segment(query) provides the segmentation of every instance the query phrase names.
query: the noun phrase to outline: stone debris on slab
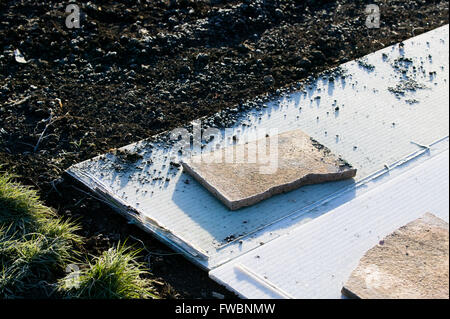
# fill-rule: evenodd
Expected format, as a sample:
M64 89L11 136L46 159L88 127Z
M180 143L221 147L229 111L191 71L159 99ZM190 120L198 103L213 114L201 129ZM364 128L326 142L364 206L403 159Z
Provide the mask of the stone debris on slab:
M230 209L234 210L257 203L274 195L296 189L304 185L313 184L352 178L356 175L356 171L348 162L333 154L330 150L313 139L301 130L294 130L288 132L264 138L256 141L230 146L214 151L194 156L183 162L183 168Z
M449 224L429 212L422 217L400 228L382 240L365 254L343 288L341 292L349 298L381 299L449 299Z

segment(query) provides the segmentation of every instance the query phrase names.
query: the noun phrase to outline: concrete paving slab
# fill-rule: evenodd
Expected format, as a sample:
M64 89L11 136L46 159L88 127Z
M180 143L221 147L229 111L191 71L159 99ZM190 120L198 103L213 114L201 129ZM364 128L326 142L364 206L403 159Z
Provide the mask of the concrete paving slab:
M354 178L357 170L344 160L334 154L326 147L316 141L301 130L294 130L273 136L267 136L262 139L239 145L232 146L204 154L194 156L183 162L183 168L230 209L234 210L251 205L278 194L296 189L304 185Z
M345 285L342 291L346 296L353 298L376 299L449 299L449 224L432 214L428 213L422 217L400 228L382 240L365 254Z

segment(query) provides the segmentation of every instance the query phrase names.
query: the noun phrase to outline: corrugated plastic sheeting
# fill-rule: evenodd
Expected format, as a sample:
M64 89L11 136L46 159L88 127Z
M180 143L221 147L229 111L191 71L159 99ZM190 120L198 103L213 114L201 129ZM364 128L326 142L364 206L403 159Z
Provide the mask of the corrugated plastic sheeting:
M430 212L448 222L449 218L449 172L448 167L449 149L423 162L412 169L400 169L403 173L378 186L311 222L297 228L293 231L222 266L210 271L210 277L246 298L341 298L341 289L364 253L375 245L383 238L396 229L421 216L426 212ZM246 272L241 270L251 270Z
M345 78L338 76L331 83L327 77L321 78L301 91L269 103L267 108L250 112L235 128L246 134L258 128L277 129L281 132L299 128L353 164L358 170L357 180L361 180L374 172L378 171L412 153L422 151L421 147L413 143L428 144L448 135L448 58L448 25L404 42L404 46L395 45L369 55L362 62L352 61L342 66L348 71ZM308 186L283 194L236 212L230 211L190 177L178 170L170 169L171 154L170 149L157 144L149 147L147 142L140 142L124 148L141 153L144 158L124 170L113 170L115 157L109 153L103 161L99 158L79 164L69 169L68 173L88 186L100 196L109 201L126 215L128 206L146 218L137 218L137 223L173 247L185 253L188 258L207 269L211 269L276 238L296 226L288 217L303 216L295 222L311 220L321 215L311 209L323 200L350 188L347 200L356 194L356 185L351 181L346 181ZM393 67L395 60L402 57L411 59L413 63L396 61L409 66L408 73L415 82L427 88L410 91L406 90L404 96L397 96L388 89L405 83L401 72ZM162 180L151 181L159 170ZM153 164L143 164L151 158ZM412 65L417 68L413 76ZM339 112L333 111L339 105Z

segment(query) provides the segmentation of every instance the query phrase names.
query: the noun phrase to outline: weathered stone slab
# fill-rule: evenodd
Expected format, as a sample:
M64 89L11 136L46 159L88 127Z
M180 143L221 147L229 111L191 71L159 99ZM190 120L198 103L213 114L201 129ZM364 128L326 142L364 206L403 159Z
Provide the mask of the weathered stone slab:
M231 210L235 210L245 206L249 206L280 193L290 191L305 185L351 178L356 175L356 171L348 163L334 155L325 147L300 130L295 130L281 134L269 136L256 141L231 146L215 151L192 157L183 163L183 168L220 200Z
M386 299L422 299L449 298L449 224L432 214L428 213L422 217L400 228L388 236L377 245L368 251L360 261L359 265L352 273L342 290L343 295L353 298Z

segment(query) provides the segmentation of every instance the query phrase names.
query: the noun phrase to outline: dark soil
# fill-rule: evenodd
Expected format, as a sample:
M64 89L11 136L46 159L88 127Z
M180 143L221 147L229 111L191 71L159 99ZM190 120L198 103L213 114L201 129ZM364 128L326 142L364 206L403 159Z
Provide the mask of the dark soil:
M302 1L195 1L191 0L155 1L111 1L79 2L82 14L81 29L68 29L65 24L65 5L53 1L5 1L0 2L0 94L0 165L19 176L20 181L38 188L45 202L63 216L78 218L83 227L83 234L87 239L84 249L94 254L125 238L139 246L141 239L149 252L173 253L150 236L129 225L106 206L85 194L63 179L63 172L71 165L160 132L185 124L189 121L222 109L231 108L257 96L292 84L309 76L448 23L448 2L437 0L334 1L330 0ZM151 270L162 283L161 289L167 296L188 297L210 297L213 290L226 294L222 288L210 281L205 273L178 255L153 255L150 261ZM381 29L367 29L364 8L367 3L378 3L381 11ZM19 49L29 63L17 63L14 57L14 49Z

